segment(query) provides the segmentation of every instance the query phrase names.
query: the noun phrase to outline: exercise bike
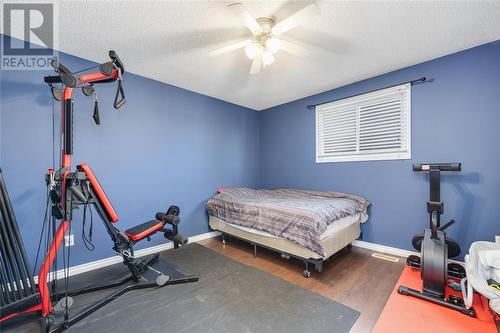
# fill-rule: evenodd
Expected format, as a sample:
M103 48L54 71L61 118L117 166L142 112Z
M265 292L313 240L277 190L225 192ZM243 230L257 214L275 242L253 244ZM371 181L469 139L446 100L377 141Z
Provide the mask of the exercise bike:
M411 267L420 269L423 285L422 292L405 286L398 287L398 292L403 295L408 295L446 307L460 312L471 317L475 317L475 311L471 308L466 308L461 298L451 295L447 298L445 294L445 289L448 277L459 279L465 277L465 271L460 265L452 263L448 264L448 258L452 258L460 255L460 248L456 241L446 237L445 230L456 222L452 219L441 227L440 220L440 215L443 214L444 206L440 198L440 175L442 171L461 171L461 163L437 163L433 164L413 164L413 171L420 172L429 172L430 176L430 197L427 203L427 210L430 215L430 228L424 230L424 234L420 234L413 237L412 244L416 250L421 253L420 258L416 256L410 256L406 263Z

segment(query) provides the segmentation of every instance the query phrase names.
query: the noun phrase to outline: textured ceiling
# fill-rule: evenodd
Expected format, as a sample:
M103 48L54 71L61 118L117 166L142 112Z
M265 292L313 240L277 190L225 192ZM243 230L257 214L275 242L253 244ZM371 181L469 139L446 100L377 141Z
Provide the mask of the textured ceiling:
M275 62L257 75L249 75L251 63L242 50L215 57L208 57L208 51L249 35L243 23L225 7L232 1L61 1L59 8L59 50L100 62L104 60L109 49L115 49L131 72L244 106L259 110L303 97L485 43L500 39L500 1L447 2L393 1L388 2L318 1L322 14L313 20L288 32L285 36L311 47L311 55L306 59L301 59L283 52L277 53ZM254 17L270 17L279 21L305 6L308 2L258 1L242 1Z

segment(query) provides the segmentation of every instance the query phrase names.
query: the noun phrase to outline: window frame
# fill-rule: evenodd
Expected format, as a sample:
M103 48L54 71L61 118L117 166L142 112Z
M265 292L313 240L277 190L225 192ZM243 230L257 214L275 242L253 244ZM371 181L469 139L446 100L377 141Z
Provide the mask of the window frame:
M411 159L411 120L412 116L411 107L411 83L404 84L342 99L328 103L322 104L315 107L315 128L316 132L315 139L316 163L349 162L387 160L407 160ZM359 152L359 124L360 104L372 100L383 97L385 95L391 95L402 90L406 92L406 127L405 131L406 135L406 146L405 150L389 152ZM342 154L326 156L321 156L319 116L325 109L345 107L353 104L356 105L356 147L357 151L354 153L349 152Z

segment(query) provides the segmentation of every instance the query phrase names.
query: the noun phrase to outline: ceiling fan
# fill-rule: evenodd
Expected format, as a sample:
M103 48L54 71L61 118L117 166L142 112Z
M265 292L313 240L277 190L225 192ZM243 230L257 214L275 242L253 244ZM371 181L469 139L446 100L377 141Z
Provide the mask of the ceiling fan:
M252 59L252 63L250 73L255 74L259 73L261 69L273 63L275 59L274 54L281 50L300 57L305 57L308 53L307 49L282 37L282 34L314 17L320 13L321 11L317 4L312 3L280 22L276 23L270 18L265 17L254 19L242 3L234 3L226 6L244 20L246 26L251 32L251 37L242 40L208 52L210 56L215 56L243 48L248 58Z

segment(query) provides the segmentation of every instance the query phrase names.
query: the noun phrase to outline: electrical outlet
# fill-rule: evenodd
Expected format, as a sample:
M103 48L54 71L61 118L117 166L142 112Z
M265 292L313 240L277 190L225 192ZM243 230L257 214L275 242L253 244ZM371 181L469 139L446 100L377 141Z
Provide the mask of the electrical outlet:
M64 237L65 242L64 242L66 247L74 246L74 234L69 234L71 235L65 235L65 239Z
M495 236L495 242L499 244L500 244L500 236L496 235L498 236Z

